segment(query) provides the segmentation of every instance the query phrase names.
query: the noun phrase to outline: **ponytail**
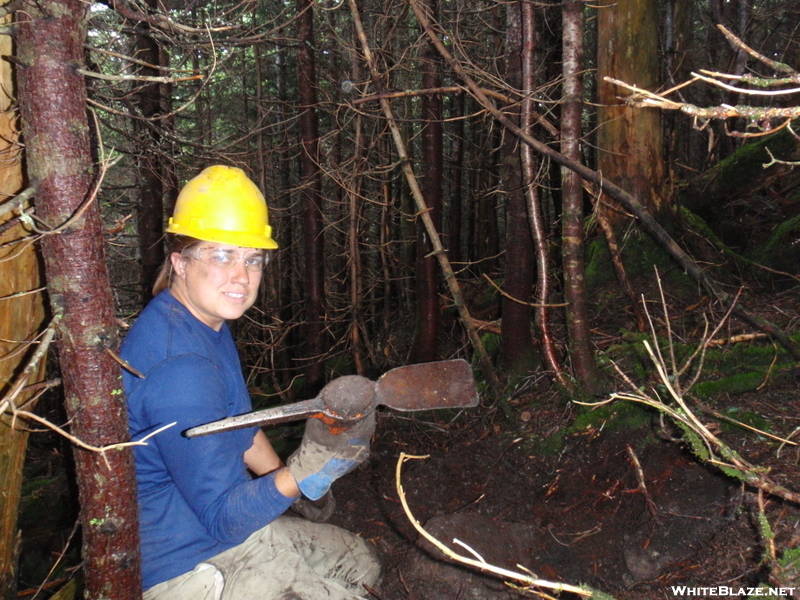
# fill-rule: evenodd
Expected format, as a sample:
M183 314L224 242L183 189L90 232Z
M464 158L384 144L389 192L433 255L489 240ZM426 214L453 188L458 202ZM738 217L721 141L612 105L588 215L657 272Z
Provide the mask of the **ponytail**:
M202 241L191 237L181 235L167 234L167 254L152 289L153 298L163 291L171 287L174 273L171 258L172 253L181 253L202 243Z

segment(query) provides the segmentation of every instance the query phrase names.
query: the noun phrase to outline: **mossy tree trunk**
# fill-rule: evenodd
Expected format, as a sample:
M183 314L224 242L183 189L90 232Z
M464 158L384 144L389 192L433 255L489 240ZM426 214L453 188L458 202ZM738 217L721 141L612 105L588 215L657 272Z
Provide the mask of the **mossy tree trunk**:
M126 441L129 436L119 368L106 349L117 347L117 329L105 258L102 224L97 203L93 199L95 180L93 176L84 80L77 71L83 64L87 5L79 0L48 0L26 7L26 18L18 24L18 64L17 75L22 132L25 138L28 176L36 191L36 213L40 228L51 230L40 240L52 313L63 315L58 331L58 355L71 434L84 442L97 447ZM74 451L81 507L83 554L87 600L141 598L141 586L135 473L130 447L101 453L76 447Z

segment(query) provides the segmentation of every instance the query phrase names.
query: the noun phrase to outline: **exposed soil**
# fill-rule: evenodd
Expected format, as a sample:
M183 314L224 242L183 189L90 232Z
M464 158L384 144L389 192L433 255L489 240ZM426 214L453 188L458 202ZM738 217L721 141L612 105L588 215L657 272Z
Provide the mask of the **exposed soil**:
M672 586L728 587L740 598L745 588L766 584L784 589L795 586L794 597L800 596L800 567L797 562L781 569L777 561L785 550L800 547L800 506L745 485L711 465L701 463L668 422L663 424L655 410L621 401L589 417L590 410L563 401L542 376L511 400L511 419L495 408L458 416L435 414L409 421L398 414L382 413L371 461L334 488L339 507L332 521L372 540L386 557L386 577L374 596L383 600L491 600L529 595L534 591L510 587L502 578L450 561L420 537L400 504L395 475L399 454L428 455L426 459L406 461L402 467L402 486L412 514L434 536L460 555L481 559L496 567L532 574L550 582L587 585L621 600L683 598ZM800 427L798 404L800 372L791 369L771 372L747 392L726 392L691 405L704 422L747 461L765 468L773 482L795 491L800 490L799 448L713 417L711 411L752 416L775 436L790 439ZM791 331L799 314L797 289L748 302L763 316ZM732 319L718 338L753 330ZM617 342L615 324L606 321L607 345ZM686 342L695 338L676 323L672 332ZM758 521L763 513L775 538L768 540ZM615 390L628 391L621 379ZM772 346L764 340L746 343ZM579 416L586 426L574 426Z
M769 581L769 567L762 563L766 548L757 526L758 490L744 487L712 467L702 466L682 443L659 438L657 421L634 428L593 426L568 436L559 451L545 455L537 453L538 442L548 430L563 427L573 419L575 411L562 406L557 410L538 410L535 418L508 431L500 423L476 442L472 425L399 423L394 416L386 415L370 463L335 487L338 509L332 521L371 539L386 557L386 576L375 596L384 600L502 599L528 593L505 586L502 578L481 574L479 570L449 562L427 542L422 543L399 502L395 473L399 453L430 454L426 459L406 461L402 467L402 486L412 514L426 530L459 554L473 558L467 549L451 541L456 537L491 565L524 573L524 569L547 581L588 585L622 600L676 598L672 585L746 587ZM772 477L792 488L800 481L797 449L786 447L776 461L777 445L754 436L742 436L739 449L752 461L773 466ZM772 497L766 501L766 513L779 548L796 547L800 541L800 507ZM782 423L787 434L799 425L792 407L773 406L765 393L736 399L737 407L747 403L773 422ZM637 474L636 460L641 465L642 480ZM780 585L798 582L782 579ZM516 409L527 409L521 401Z

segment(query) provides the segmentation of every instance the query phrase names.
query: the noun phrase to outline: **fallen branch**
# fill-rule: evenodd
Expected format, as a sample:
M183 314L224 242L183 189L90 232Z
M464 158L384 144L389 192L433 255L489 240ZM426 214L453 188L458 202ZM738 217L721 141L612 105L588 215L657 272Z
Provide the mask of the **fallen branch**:
M644 339L643 344L656 370L660 383L666 390L674 405L668 404L656 394L649 394L635 384L615 365L616 370L634 391L628 392L612 393L607 400L596 403L583 403L573 399L573 403L594 407L604 405L617 400L624 400L643 404L651 407L670 418L683 432L683 437L699 460L716 466L724 473L760 490L800 505L800 494L776 483L767 476L767 470L746 460L709 430L688 406L681 391L680 376L686 371L685 367L679 371L673 362L673 374L671 375L657 347L655 352L649 342ZM756 429L737 422L736 423L782 442L792 444L788 439L778 438ZM692 357L696 357L701 349L706 346L708 340L704 340ZM671 332L668 332L671 347ZM665 313L666 304L662 296ZM710 335L715 335L719 327Z
M591 597L596 593L587 588L539 579L532 575L513 571L489 564L476 552L460 540L453 540L456 544L465 548L476 558L472 558L458 554L449 548L425 530L412 514L406 500L401 480L402 464L409 459L421 460L428 457L424 456L414 456L401 453L396 465L396 488L403 508L407 517L416 530L446 556L451 559L466 565L501 576L506 579L511 579L529 586L546 588L560 592L570 592L585 597ZM517 565L521 569L525 568Z
M763 333L751 333L747 334L739 334L724 339L710 340L705 343L707 347L728 345L745 342L759 340L768 339L767 335Z

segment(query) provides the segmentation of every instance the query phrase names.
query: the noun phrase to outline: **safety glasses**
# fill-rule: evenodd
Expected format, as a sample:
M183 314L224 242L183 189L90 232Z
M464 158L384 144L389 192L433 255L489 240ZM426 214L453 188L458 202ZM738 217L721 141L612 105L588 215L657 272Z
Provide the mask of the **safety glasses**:
M237 250L232 248L216 247L197 247L185 254L196 260L203 262L209 266L215 268L227 270L232 269L242 260L246 269L251 272L262 272L268 261L268 254L262 250L253 249Z

